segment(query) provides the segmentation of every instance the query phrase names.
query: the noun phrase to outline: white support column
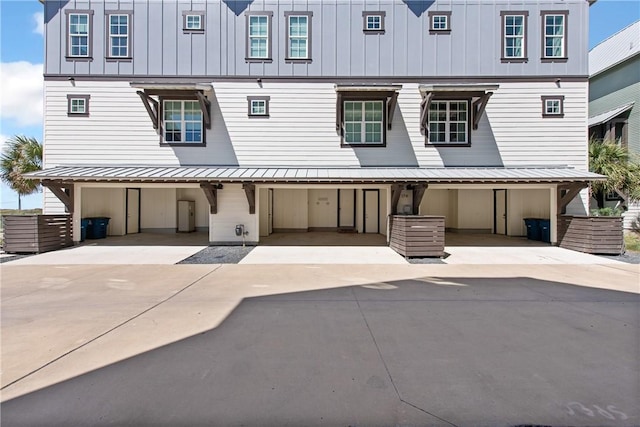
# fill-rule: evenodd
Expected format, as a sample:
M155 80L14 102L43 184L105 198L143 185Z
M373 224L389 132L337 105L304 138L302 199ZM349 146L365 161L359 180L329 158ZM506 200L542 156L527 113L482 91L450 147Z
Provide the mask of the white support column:
M557 225L558 207L557 200L558 202L557 191L557 185L553 185L550 189L550 240L552 245L557 245Z
M74 208L73 215L73 240L75 244L81 241L81 227L82 205L82 197L81 199L82 188L81 184L74 184L74 190L73 194L74 198L73 203Z

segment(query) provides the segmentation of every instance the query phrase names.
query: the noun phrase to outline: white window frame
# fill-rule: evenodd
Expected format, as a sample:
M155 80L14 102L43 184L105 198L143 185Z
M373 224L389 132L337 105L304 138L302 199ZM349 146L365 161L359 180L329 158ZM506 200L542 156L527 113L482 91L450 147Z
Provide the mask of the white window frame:
M111 13L107 15L108 35L108 58L130 58L130 54L131 20L131 15L124 13ZM125 17L126 19L126 35L112 33L112 24L111 20L116 17L120 18ZM114 39L125 39L126 43L124 45L125 50L124 54L119 54L114 55L114 47L119 50L124 46L115 46L114 45ZM119 21L116 25L121 28L122 24Z
M263 61L271 59L271 26L272 12L267 13L253 13L247 14L247 26L246 33L247 37L246 56L246 60L252 60ZM263 18L266 20L266 34L252 34L252 20ZM265 46L265 54L259 56L252 53L252 40L263 41Z
M568 12L564 12L560 13L556 12L542 12L542 59L563 59L567 58L567 26ZM554 18L553 28L562 28L562 34L560 35L553 34L547 35L547 29L548 27L547 20L550 16ZM547 40L557 40L560 39L560 46L561 50L559 55L552 54L555 48L553 41L550 47L547 46ZM555 18L562 18L562 24L558 27L555 22ZM549 47L552 52L551 56L546 53Z
M291 60L307 60L311 58L311 36L311 14L309 13L302 14L290 13L285 13L286 21L286 59ZM303 17L306 21L306 35L291 35L291 19L293 18L299 19ZM299 42L304 42L306 52L306 56L293 56L292 41L295 40Z
M181 99L162 99L162 139L165 144L178 144L182 145L203 144L205 143L205 134L202 110L201 109L198 100L190 99L185 100ZM166 116L167 110L167 103L180 103L180 120L167 120ZM197 123L199 126L200 140L194 141L187 141L187 124ZM169 140L167 140L167 123L174 123L179 125L180 137L179 141L174 140L173 137ZM199 120L187 120L185 117L185 107L187 103L192 104L196 107L192 110L197 112L199 116ZM174 129L172 129L172 134L175 134Z
M89 105L90 95L78 94L71 94L67 96L67 116L82 116L89 117Z
M373 14L365 17L366 21L366 28L364 28L368 31L381 31L382 29L383 18L381 15L377 14ZM377 23L375 20L377 17Z
M504 60L521 59L527 59L527 15L523 13L508 13L503 16L502 34L503 40L503 49L502 56ZM522 34L507 34L507 29L509 26L508 19L522 18ZM518 55L508 55L509 49L516 49L515 43L513 46L508 46L508 40L521 40L520 50L522 54ZM510 24L514 29L520 27L515 24Z
M201 30L203 29L202 22L202 15L198 14L186 14L185 17L185 30L192 30L192 31L196 30ZM193 18L197 18L197 24L198 25L191 25L196 23L193 19ZM192 19L192 20L190 23L190 19Z
M88 12L70 12L67 17L68 21L68 57L85 58L89 58L91 55L91 39L92 23L91 14ZM82 48L85 44L79 43L74 46L73 39L74 37L86 39L86 55L81 53ZM86 17L86 24L71 24L72 17L80 17L82 16ZM72 32L72 25L80 26L81 25L86 25L86 32ZM74 47L78 48L78 53L74 55Z
M469 99L462 99L442 100L438 99L431 102L429 108L429 117L428 124L429 128L428 137L428 144L435 145L470 145L470 116L471 112ZM464 105L464 112L467 114L465 120L451 120L451 115L453 112L451 108L452 104ZM464 125L464 129L465 141L458 140L452 141L452 130L450 126L454 124L458 125ZM439 124L444 124L444 129L445 141L436 141L432 140L435 133L433 127ZM436 114L443 110L433 111L436 105L444 105L445 120L441 120ZM455 131L456 134L461 132ZM456 110L460 112L463 110Z
M448 30L449 28L449 23L448 16L446 15L432 15L432 30L435 31L439 31ZM437 22L437 20L440 20L440 22ZM444 21L442 21L443 18Z
M381 34L385 33L385 23L386 11L362 11L363 21L363 32L366 34ZM370 23L369 18L377 19L378 26L369 26ZM375 21L371 21L372 25Z
M269 106L270 96L247 96L248 108L247 113L249 117L269 117Z
M343 101L343 144L353 146L384 146L386 142L385 137L386 128L385 124L386 118L385 116L386 102L380 99L354 99ZM360 104L361 116L361 120L347 120L347 104ZM367 124L375 124L379 125L380 139L375 141L367 141ZM367 120L366 116L368 105L380 105L380 120ZM353 133L357 135L357 132L349 132L347 128L351 125L360 125L360 141L349 141L349 134Z
M564 96L557 95L555 96L541 96L542 104L542 117L564 117Z

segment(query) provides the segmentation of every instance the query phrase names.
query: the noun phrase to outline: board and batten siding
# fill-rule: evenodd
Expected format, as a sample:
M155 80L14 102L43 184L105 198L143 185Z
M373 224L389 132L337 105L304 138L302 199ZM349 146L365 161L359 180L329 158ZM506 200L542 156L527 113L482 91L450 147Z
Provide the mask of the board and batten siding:
M443 147L425 146L425 137L419 132L420 94L417 83L404 84L400 92L391 130L387 132L387 147L340 147L340 138L335 129L336 115L336 93L333 83L263 83L261 88L256 82L215 82L213 92L206 92L212 104L212 128L206 130L206 147L160 146L160 140L140 99L126 81L77 81L74 87L69 81L45 81L45 166L77 165L209 165L329 167L388 166L419 166L423 167L468 166L518 167L523 166L571 166L583 170L587 169L587 82L503 82L491 98L477 130L471 131L471 147ZM67 117L67 94L90 94L89 117ZM564 118L542 118L541 95L564 95ZM247 96L270 96L269 118L251 118L247 116Z
M588 60L587 55L589 5L586 0L532 0L521 2L448 0L424 1L375 0L245 1L208 1L174 0L168 1L128 0L112 1L66 0L45 2L45 75L197 76L296 76L301 77L376 76L534 76L587 75ZM517 11L528 10L527 51L529 61L505 63L501 62L501 11ZM541 10L568 11L568 60L564 62L543 62L541 40ZM313 13L311 35L311 61L304 63L285 62L285 11L308 11ZM92 47L92 61L66 60L66 10L89 10L93 10ZM131 59L126 61L106 60L106 10L132 11L133 34ZM246 12L272 12L272 62L246 62ZM384 34L364 34L362 11L380 11L385 13ZM433 11L451 12L451 32L442 34L430 34L428 13ZM201 12L204 16L204 33L183 32L183 15L185 11Z

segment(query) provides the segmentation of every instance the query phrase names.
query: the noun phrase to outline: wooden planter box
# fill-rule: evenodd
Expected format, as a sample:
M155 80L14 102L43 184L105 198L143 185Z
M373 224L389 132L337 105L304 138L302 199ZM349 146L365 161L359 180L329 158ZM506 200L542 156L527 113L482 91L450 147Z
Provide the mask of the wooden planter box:
M623 253L624 248L623 221L622 217L610 217L576 216L562 215L558 217L558 244L560 247L591 254L602 254L617 255Z
M400 254L406 257L439 257L444 256L445 236L445 218L441 216L394 215L390 217L390 247Z
M70 215L9 215L3 216L4 232L4 239L3 248L5 252L12 253L40 253L55 250L73 245L72 236L72 223Z

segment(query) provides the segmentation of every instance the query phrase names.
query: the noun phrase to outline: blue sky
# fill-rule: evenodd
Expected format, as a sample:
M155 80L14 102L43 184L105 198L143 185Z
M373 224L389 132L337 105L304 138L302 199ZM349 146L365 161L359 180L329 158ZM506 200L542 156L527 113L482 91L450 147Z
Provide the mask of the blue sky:
M35 137L42 141L42 88L41 65L43 60L42 13L44 6L37 0L0 0L0 62L2 104L0 108L0 142L13 135L22 134ZM599 0L590 9L590 48L621 29L640 19L640 0ZM2 184L1 191L1 208L17 208L17 195ZM23 199L23 208L41 207L41 195L37 194ZM11 95L19 90L20 98Z

